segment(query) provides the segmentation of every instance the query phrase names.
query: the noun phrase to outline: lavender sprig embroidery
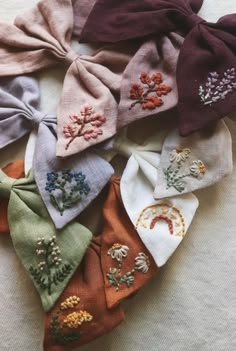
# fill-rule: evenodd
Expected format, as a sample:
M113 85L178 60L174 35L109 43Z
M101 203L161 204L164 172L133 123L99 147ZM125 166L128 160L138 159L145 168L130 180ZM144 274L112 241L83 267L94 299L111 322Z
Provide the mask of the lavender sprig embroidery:
M223 74L223 76L221 76L217 72L213 72L209 73L205 86L201 85L199 88L199 92L200 100L204 105L208 105L210 106L214 103L218 102L221 100L225 100L228 94L232 93L236 88L236 69L234 68L230 68L232 69L227 69Z

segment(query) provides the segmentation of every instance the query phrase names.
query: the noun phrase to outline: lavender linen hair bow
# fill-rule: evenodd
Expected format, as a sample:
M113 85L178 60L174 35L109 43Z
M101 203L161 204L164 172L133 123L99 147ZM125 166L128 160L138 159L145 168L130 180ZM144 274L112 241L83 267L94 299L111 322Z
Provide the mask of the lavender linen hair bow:
M36 71L54 65L63 64L69 67L65 77L62 95L57 112L58 120L58 133L57 156L64 157L75 154L95 144L102 142L115 134L116 130L117 104L116 100L112 93L119 93L121 76L130 58L129 53L134 49L127 46L121 52L110 49L98 51L94 56L81 55L73 50L70 46L73 24L73 9L71 0L42 0L30 10L15 18L14 26L0 21L0 76L19 75Z
M181 31L186 37L180 52L177 65L177 82L179 97L178 107L179 115L179 131L182 136L186 136L193 132L208 126L236 109L236 55L236 14L224 16L216 23L208 23L195 14L203 1L190 2L183 0L158 0L154 1L148 0L138 0L134 2L130 0L116 2L112 0L98 0L89 17L81 36L81 41L100 41L113 42L140 37L155 33L162 34L172 31Z
M97 155L94 151L87 150L79 155L72 156L64 160L56 159L56 117L52 116L46 115L38 110L40 98L38 82L34 79L27 76L19 76L9 81L9 83L4 85L0 91L1 100L3 101L4 107L0 106L0 115L4 118L0 123L0 148L19 138L31 130L33 126L38 126L38 132L34 154L33 172L39 191L53 221L58 229L62 228L82 212L100 192L109 180L113 173L113 169L110 164Z

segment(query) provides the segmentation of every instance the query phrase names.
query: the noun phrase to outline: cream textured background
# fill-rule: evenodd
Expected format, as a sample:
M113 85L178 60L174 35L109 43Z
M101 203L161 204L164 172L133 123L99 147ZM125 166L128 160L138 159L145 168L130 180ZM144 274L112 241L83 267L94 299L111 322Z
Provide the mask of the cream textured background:
M236 351L236 197L236 170L233 174L220 183L207 189L195 193L200 201L200 207L186 238L176 252L156 277L130 301L124 304L127 320L111 333L86 346L80 348L81 351L146 351ZM43 327L43 313L35 290L20 263L13 250L10 237L0 237L0 351L42 351ZM64 73L56 69L51 69L39 74L42 91L42 109L46 112L55 112L61 89L61 85ZM200 14L208 20L215 21L221 16L228 13L236 12L236 0L205 0ZM18 12L31 7L37 0L10 0L5 2L1 1L0 14L0 20L12 21ZM17 158L23 154L27 138L5 150L0 152L0 165ZM234 164L236 164L236 123L229 120L227 122L233 137Z

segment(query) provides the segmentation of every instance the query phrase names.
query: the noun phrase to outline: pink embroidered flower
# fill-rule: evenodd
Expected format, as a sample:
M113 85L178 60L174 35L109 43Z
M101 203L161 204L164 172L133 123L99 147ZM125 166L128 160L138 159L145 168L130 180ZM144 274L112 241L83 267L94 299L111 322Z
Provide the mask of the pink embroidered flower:
M106 117L101 113L95 113L92 106L88 104L84 104L80 111L80 114L73 114L68 117L72 123L64 125L63 132L66 138L70 138L70 139L65 148L67 150L72 142L73 142L75 138L79 137L83 137L85 141L89 141L91 139L96 139L98 136L103 134L103 130L99 128L106 122Z
M74 138L76 137L78 132L78 128L75 125L71 124L65 124L63 130L63 132L66 138Z

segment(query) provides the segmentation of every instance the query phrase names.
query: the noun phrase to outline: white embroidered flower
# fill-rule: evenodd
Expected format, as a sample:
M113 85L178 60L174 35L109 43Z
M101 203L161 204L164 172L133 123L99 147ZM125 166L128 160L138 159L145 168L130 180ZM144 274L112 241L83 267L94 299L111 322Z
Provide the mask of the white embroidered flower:
M175 162L179 163L186 160L191 152L191 150L187 148L175 148L170 154L170 162L177 161Z
M145 255L145 254L141 252L135 259L136 265L135 263L135 268L138 270L142 271L143 273L147 273L149 269L151 263L150 262L149 257Z
M200 160L195 160L197 161L193 161L192 166L191 164L190 171L191 175L195 177L199 177L201 175L203 176L204 175L206 171L206 167L202 161Z
M129 250L129 247L124 245L118 244L120 243L115 243L108 251L108 255L109 255L113 258L111 259L115 259L120 262L121 262L123 257L126 257Z

